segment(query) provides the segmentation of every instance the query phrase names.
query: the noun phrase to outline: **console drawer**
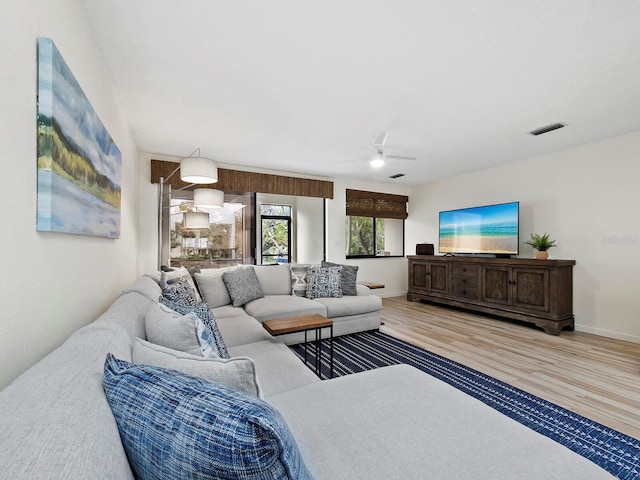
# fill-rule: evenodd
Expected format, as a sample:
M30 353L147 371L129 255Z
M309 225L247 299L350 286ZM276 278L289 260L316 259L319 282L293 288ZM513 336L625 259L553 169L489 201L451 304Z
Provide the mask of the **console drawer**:
M467 284L462 283L458 284L452 284L452 294L456 296L461 297L476 299L478 298L478 289L477 284Z
M470 264L453 264L452 267L452 276L459 276L472 277L477 278L479 271L478 265Z

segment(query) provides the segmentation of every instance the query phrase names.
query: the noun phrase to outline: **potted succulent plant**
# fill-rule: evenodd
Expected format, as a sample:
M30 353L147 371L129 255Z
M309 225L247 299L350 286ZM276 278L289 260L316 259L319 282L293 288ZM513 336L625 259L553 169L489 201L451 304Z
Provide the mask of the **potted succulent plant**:
M541 260L546 260L548 257L548 249L556 246L555 244L555 240L551 240L549 234L545 232L545 234L541 235L533 233L531 235L531 239L523 243L532 246L536 250L535 254L535 258Z

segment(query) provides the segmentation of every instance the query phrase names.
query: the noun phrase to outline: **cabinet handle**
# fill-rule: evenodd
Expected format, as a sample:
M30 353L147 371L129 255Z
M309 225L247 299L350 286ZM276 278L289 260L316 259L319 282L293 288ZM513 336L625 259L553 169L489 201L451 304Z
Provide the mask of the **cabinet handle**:
M465 268L463 268L462 271L465 272L468 270Z
M464 279L463 278L462 283L467 283L467 281L468 280Z
M430 272L426 272L426 275L429 276L432 274Z
M517 283L518 282L512 280L508 282L510 285L516 285Z

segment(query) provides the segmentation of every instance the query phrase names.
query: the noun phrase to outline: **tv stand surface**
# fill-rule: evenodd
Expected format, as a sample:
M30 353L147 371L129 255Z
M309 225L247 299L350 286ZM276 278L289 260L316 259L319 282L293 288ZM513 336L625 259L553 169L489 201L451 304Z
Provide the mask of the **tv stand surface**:
M532 323L551 334L559 335L563 328L574 329L574 318L572 308L572 273L575 260L544 260L513 258L489 258L446 256L408 256L408 288L407 299L411 301L427 301Z

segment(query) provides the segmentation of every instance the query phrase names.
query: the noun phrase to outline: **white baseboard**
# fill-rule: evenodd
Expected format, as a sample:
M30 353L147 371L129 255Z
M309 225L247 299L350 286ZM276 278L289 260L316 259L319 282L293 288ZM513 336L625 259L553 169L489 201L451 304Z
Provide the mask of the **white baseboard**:
M393 292L383 292L379 291L382 289L375 289L370 291L372 292L370 293L380 296L381 298L390 297L402 297L406 298L407 291Z
M640 343L640 336L636 335L631 335L599 328L596 328L584 325L579 324L575 324L575 330L578 331L592 334L615 339L636 343Z

